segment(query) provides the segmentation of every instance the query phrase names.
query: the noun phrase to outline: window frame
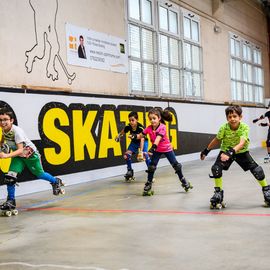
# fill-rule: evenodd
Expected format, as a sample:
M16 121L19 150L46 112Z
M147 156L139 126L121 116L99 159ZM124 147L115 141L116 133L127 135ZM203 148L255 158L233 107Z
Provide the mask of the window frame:
M197 100L203 100L203 74L202 55L200 25L200 20L199 16L190 11L187 10L174 3L163 0L150 0L151 4L152 20L152 26L146 23L129 17L129 0L127 0L127 8L126 8L127 24L128 48L130 48L130 38L129 25L133 25L139 27L141 33L143 28L153 31L153 44L154 58L152 62L145 61L142 57L142 39L140 34L140 42L141 58L132 57L129 51L129 66L132 61L140 62L141 66L141 91L135 90L132 89L132 81L131 66L130 69L128 82L129 86L129 93L132 95L153 96L157 96L161 98L167 98ZM188 43L192 46L197 46L198 48L199 60L199 70L189 69L185 69L185 52L184 43ZM154 92L145 91L143 76L143 63L149 63L154 66L154 84L153 86ZM197 30L198 40L188 39L184 37L184 18L188 13L191 17L191 21L196 21L197 25ZM192 76L192 88L193 90L196 84L194 75L199 74L199 95L195 92L191 95L189 95L185 88L186 81L185 74L187 72L191 72ZM162 36L167 37L168 57L168 63L162 62L161 41ZM162 69L168 69L169 79L169 87L168 92L162 89ZM178 65L176 66L171 61L172 49L174 48L171 44L171 39L176 40L178 48L174 51L178 53ZM168 11L166 16L168 27L167 29L161 28L160 8L164 8ZM170 31L170 12L176 13L177 24L177 33ZM176 88L173 83L174 77L179 82ZM177 73L177 78L172 76ZM141 3L140 5L140 15L141 13ZM177 88L178 93L175 92ZM140 4L142 0L139 1Z
M246 104L257 104L259 105L264 104L265 95L264 97L264 71L262 63L262 52L260 55L261 64L255 63L254 58L254 50L261 52L261 48L249 41L233 33L229 33L229 44L230 66L230 71L231 93L231 100L234 102L242 102ZM233 78L232 61L240 61L240 79ZM231 40L234 40L240 43L239 52L239 56L232 54L232 50L231 46L232 42ZM262 78L262 85L256 83L255 68L261 69ZM240 84L240 91L241 99L234 98L237 96L234 92L233 84ZM251 49L251 59L246 59L244 56L244 47L246 46ZM262 100L260 101L256 100L256 88L261 88L261 94ZM249 81L248 76L249 71L244 66L251 66L251 81ZM245 88L251 87L251 92L252 100L250 100L249 95L249 89L247 89L248 95L246 95ZM245 97L248 96L248 98Z
M157 24L158 29L157 30L158 53L158 79L159 96L167 98L179 98L179 99L183 98L183 78L182 74L183 64L183 56L182 49L183 51L181 36L181 10L177 5L163 1L158 1L157 4L158 21ZM160 40L161 36L167 37L168 42L168 63L161 62L161 55ZM171 52L170 41L171 39L176 40L178 47L178 66L171 64ZM161 80L163 78L161 77L162 69L164 69L167 68L169 73L169 93L163 92ZM160 28L160 20L161 20L159 12L160 7L167 9L168 19L168 30ZM177 33L169 31L170 27L169 11L175 12L177 15ZM179 94L173 94L173 90L172 75L173 70L177 70L179 75Z

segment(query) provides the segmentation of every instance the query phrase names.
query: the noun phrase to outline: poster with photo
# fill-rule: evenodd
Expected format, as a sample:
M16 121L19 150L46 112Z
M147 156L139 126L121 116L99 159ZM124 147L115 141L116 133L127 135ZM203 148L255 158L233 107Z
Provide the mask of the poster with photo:
M67 58L68 64L73 65L98 69L122 73L128 73L128 59L126 47L126 41L120 38L103 33L98 32L88 29L72 25L67 23L66 26L67 54Z

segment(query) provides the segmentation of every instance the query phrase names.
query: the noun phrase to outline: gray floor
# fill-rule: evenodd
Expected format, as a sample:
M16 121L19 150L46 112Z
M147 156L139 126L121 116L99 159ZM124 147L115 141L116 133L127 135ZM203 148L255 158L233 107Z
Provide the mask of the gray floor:
M229 269L269 269L270 209L263 207L263 196L260 187L249 172L245 173L235 163L224 175L225 200L229 207L220 211L209 209L209 199L213 193L213 181L207 177L214 159L210 158L205 161L196 161L183 164L184 175L193 183L195 189L185 194L171 167L158 168L154 187L155 195L151 197L141 197L146 175L143 171L136 174L136 182L128 184L124 182L121 176L74 186L66 187L66 196L54 197L49 191L18 197L17 202L20 212L18 216L0 217L0 269L94 269L119 270L164 269L168 270L183 269L189 270L220 269L224 270ZM270 181L269 164L262 164L266 149L257 149L250 152L263 168Z

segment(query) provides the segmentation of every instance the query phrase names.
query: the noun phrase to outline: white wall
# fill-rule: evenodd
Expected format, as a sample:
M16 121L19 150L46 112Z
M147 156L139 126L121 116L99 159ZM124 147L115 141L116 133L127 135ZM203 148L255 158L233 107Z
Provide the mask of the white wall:
M109 98L97 98L89 96L63 95L49 95L37 93L13 93L0 91L0 102L4 102L11 106L16 114L19 126L23 128L31 140L39 141L41 139L38 127L38 121L42 108L47 104L51 102L60 102L68 106L75 103L80 103L84 105L91 104L95 104L100 106L107 104L116 106L121 105L140 106L147 107L158 106L164 108L169 107L167 102L160 102L148 100ZM212 134L216 134L219 128L226 120L224 111L226 106L175 102L168 104L176 111L178 131L186 132ZM119 165L112 167L84 171L61 176L67 185L96 180L117 175L124 175L126 168L124 160ZM245 107L243 110L243 121L250 125L250 133L251 147L260 147L262 142L266 139L267 128L258 127L251 123L253 119L265 113L265 109ZM28 182L21 183L17 193L19 195L44 190L50 188L50 185L44 181L37 180ZM182 155L177 157L180 162L198 159L200 153L192 153L194 154ZM135 171L141 170L145 170L145 164L137 163L134 166ZM5 188L1 187L0 196L5 198ZM162 161L160 165L168 164L167 161Z

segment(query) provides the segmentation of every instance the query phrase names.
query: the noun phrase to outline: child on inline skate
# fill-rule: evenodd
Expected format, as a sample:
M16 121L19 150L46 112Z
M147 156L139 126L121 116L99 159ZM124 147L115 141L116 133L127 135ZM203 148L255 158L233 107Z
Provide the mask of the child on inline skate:
M227 107L225 111L227 122L221 126L216 136L201 153L200 157L202 161L213 148L221 143L220 151L214 164L211 169L214 180L215 180L214 194L210 201L210 208L213 209L215 208L220 209L226 206L223 200L224 192L222 186L222 170L228 170L231 165L235 160L244 171L250 170L250 171L258 181L258 182L262 187L264 198L266 205L270 205L270 187L267 183L264 172L261 166L258 165L251 156L249 152L249 126L241 121L242 117L242 108L237 105Z
M16 208L15 193L15 185L17 181L17 175L21 173L26 166L37 178L49 181L52 186L54 196L55 195L59 195L60 193L64 194L64 190L60 187L63 186L61 179L53 177L52 175L44 171L41 162L40 155L35 145L30 141L21 128L13 124L14 120L13 112L8 109L4 107L0 109L0 126L2 130L2 139L1 141L3 146L3 141L13 152L5 151L0 151L0 158L4 159L7 158L11 158L11 162L8 173L4 177L3 183L7 185L7 194L8 192L7 201L1 206L1 210L8 211Z
M167 110L164 111L158 108L152 108L148 113L148 117L151 123L141 134L137 135L136 134L137 138L145 137L148 133L150 138L152 145L148 152L151 156L151 160L147 171L148 175L147 177L147 181L144 188L143 196L150 196L154 194L152 189L153 177L158 163L160 158L164 154L174 169L176 174L177 174L182 185L186 192L193 188L190 182L185 179L182 172L182 166L177 160L168 136L166 128L165 121L172 122L172 117L171 113Z
M134 137L131 141L124 155L124 159L126 160L127 166L127 172L124 177L125 177L126 181L130 181L135 179L134 176L134 172L132 168L132 162L131 158L133 154L137 154L138 152L137 159L138 161L142 161L145 160L147 166L149 165L150 159L147 151L148 149L148 139L146 138L138 139ZM119 143L120 139L124 134L129 132L131 137L135 134L140 134L143 130L144 129L143 125L138 122L138 116L137 112L132 111L134 112L130 112L128 116L129 120L129 124L123 129L121 131L115 139Z

